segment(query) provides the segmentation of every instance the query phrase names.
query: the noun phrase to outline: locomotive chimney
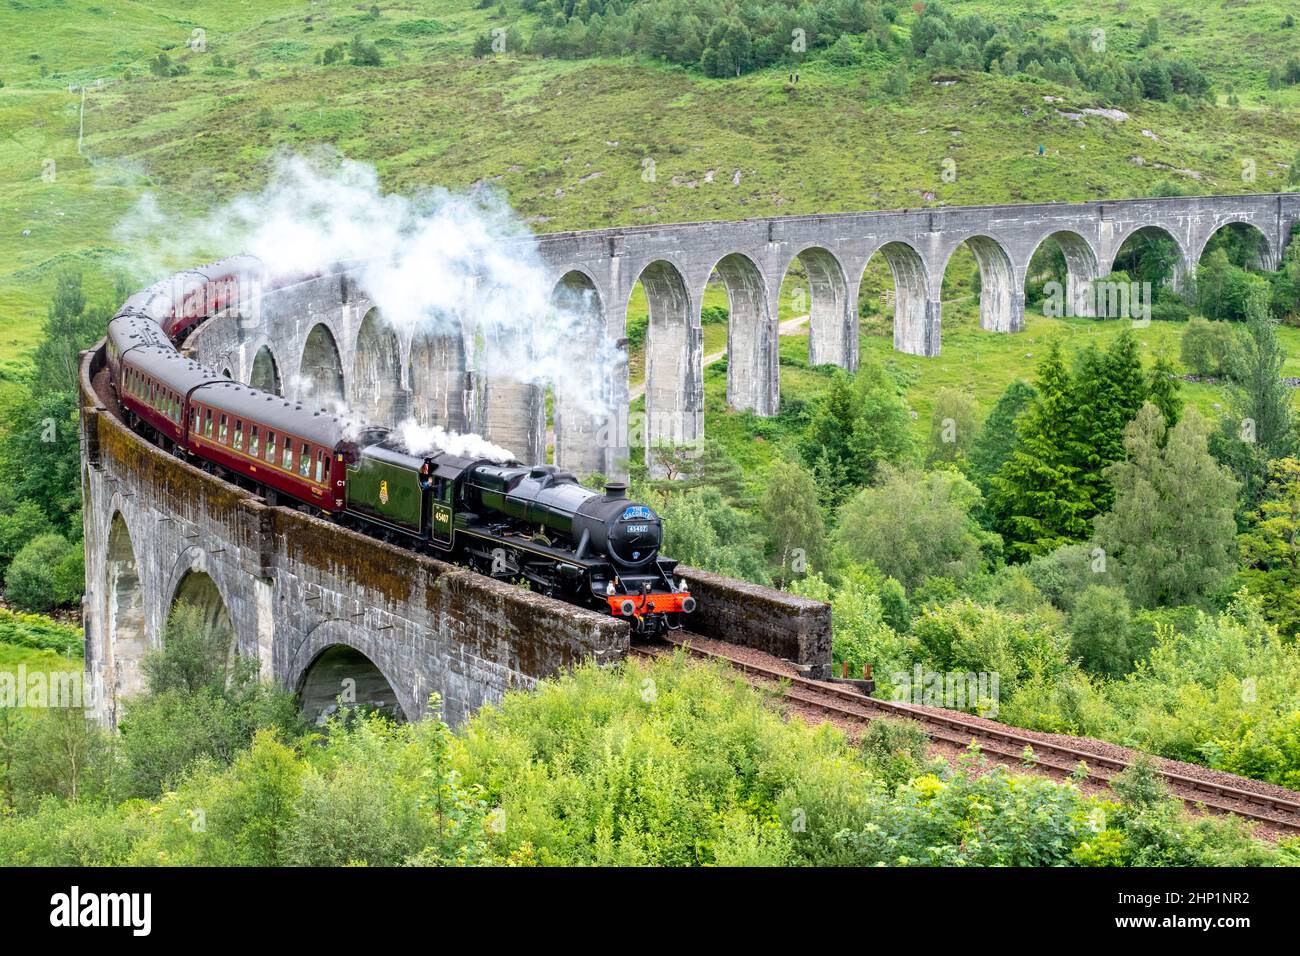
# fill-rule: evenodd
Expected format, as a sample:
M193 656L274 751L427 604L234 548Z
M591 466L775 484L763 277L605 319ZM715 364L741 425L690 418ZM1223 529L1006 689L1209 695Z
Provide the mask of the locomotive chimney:
M623 482L607 482L605 488L605 496L610 499L621 499L626 497L627 485Z

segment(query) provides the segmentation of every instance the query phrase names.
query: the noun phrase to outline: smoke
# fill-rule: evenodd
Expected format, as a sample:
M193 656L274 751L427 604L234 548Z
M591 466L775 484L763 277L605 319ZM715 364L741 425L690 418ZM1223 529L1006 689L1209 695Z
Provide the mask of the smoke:
M479 436L454 433L437 426L423 426L408 418L396 429L394 433L408 454L423 457L439 451L468 458L484 458L500 464L509 464L517 461L516 457L506 449L491 443Z
M556 295L524 225L499 195L483 190L460 196L436 187L407 196L383 191L375 168L322 150L310 156L283 154L274 160L266 185L192 219L164 214L153 195L145 195L117 230L117 238L134 252L135 265L157 276L189 253L188 265L243 251L261 258L270 276L309 273L346 263L360 290L377 305L386 321L403 336L463 334L471 366L481 375L555 389L568 405L600 418L610 411L603 385L618 356L583 295Z

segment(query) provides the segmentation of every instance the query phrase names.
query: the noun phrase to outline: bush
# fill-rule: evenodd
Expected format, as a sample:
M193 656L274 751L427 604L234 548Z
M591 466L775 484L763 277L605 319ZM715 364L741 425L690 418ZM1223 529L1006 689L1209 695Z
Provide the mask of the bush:
M863 762L873 774L894 787L919 775L925 763L929 745L929 736L919 723L906 719L878 718L872 720L863 732L858 745Z
M1130 605L1122 589L1100 585L1091 585L1079 595L1069 619L1072 655L1081 660L1083 667L1092 673L1115 676L1121 676L1129 672L1133 656L1130 638L1132 619Z
M1183 333L1180 342L1180 357L1184 366L1194 374L1201 376L1219 376L1225 374L1231 367L1234 352L1237 347L1234 328L1226 322L1210 321L1200 317L1192 317Z
M1025 567L1028 578L1039 591L1058 608L1067 611L1071 610L1078 595L1085 589L1092 585L1113 583L1114 576L1103 556L1094 551L1092 545L1078 544L1066 544L1047 554L1034 557Z
M837 729L785 720L735 674L676 658L616 668L587 665L482 709L457 736L435 718L398 726L376 715L334 720L322 738L285 738L258 732L229 766L200 758L151 806L133 800L111 809L93 801L47 800L21 813L0 815L0 859L28 864L87 865L491 864L530 865L1240 865L1285 862L1290 850L1250 840L1241 824L1189 820L1148 769L1132 771L1116 785L1119 803L1088 799L1073 785L991 769L973 754L956 769L926 767L924 735L909 725L880 721L869 727L856 754Z
M84 570L81 564L82 548L80 543L71 544L59 534L44 534L32 540L17 553L5 575L5 594L7 599L20 608L29 611L46 611L55 607L73 604L81 595Z
M115 807L105 807L92 803L69 804L50 797L30 814L0 819L0 857L7 865L52 867L129 866L134 844L147 833L149 824L142 804L130 803Z
M708 306L701 309L701 321L702 325L727 324L729 317L729 311L726 307L720 306Z
M50 520L38 503L29 499L25 499L15 503L0 501L4 508L0 510L0 566L7 566L24 546L28 544L35 538L52 533L54 529Z
M895 674L909 672L916 656L910 641L902 632L908 626L906 600L898 583L891 578L885 580L875 569L853 568L846 572L839 587L832 587L817 573L793 583L789 590L793 593L832 604L832 663L837 669L846 663L851 673L860 675L864 664L872 664L879 694L890 696L894 689L893 678ZM903 628L896 627L889 618L901 612Z
M982 568L990 554L997 554L1001 539L980 529L973 516L981 501L980 491L957 471L940 470L924 472L886 469L878 485L861 491L840 509L838 539L843 552L858 564L870 562L910 590L920 586L927 575L945 575L959 581Z
M82 656L84 636L80 628L60 623L42 615L18 613L0 607L0 643L15 645L50 651L69 656Z
M231 656L227 633L207 626L199 609L178 603L166 623L162 650L149 655L143 664L148 693L125 702L125 713L119 722L117 789L125 797L156 797L166 784L176 784L196 761L205 758L221 765L230 763L261 729L271 729L289 739L302 732L302 717L293 693L257 679L258 662Z
M919 644L928 671L998 674L1000 696L1011 696L1019 682L1035 674L1057 675L1066 671L1069 663L1069 636L1059 626L1056 615L1049 613L1014 614L963 599L941 607L927 609L913 623L912 634Z
M1151 318L1158 321L1183 322L1188 321L1191 315L1191 308L1178 296L1157 297L1156 301L1151 308Z
M374 44L364 42L359 34L353 38L349 51L350 60L354 65L363 66L380 66L382 62L382 57Z

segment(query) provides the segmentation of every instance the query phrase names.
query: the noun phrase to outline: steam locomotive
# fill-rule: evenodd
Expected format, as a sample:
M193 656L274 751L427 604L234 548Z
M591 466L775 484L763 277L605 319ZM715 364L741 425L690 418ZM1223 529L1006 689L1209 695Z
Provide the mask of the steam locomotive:
M538 591L626 619L638 634L655 634L674 627L697 606L684 581L673 577L677 562L661 556L662 521L649 506L629 501L623 483L607 483L603 493L582 487L573 475L552 465L528 466L409 448L388 429L353 420L235 382L181 354L175 346L205 318L223 309L235 309L256 260L239 257L182 276L181 291L162 284L131 297L109 324L106 342L110 385L129 427L184 459L257 491L272 505L291 505L397 543L465 565L500 580L523 581Z

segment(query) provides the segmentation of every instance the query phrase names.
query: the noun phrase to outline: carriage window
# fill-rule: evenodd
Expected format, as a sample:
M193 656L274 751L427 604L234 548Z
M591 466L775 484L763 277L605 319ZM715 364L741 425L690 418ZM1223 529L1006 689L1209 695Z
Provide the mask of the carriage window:
M243 446L243 426L242 421L236 419L234 430L234 436L233 447L238 450L242 450Z
M284 447L282 463L282 467L286 470L291 471L293 467L293 453L291 440L286 436L284 443Z
M224 444L228 444L228 423L227 416L221 415L218 434L218 441Z
M273 464L276 462L276 437L274 431L268 431L267 435L266 452L266 460Z
M205 435L210 438L213 434L213 413L211 409L206 410L206 416L204 432Z
M304 477L309 477L310 459L310 453L309 446L304 443L301 448L299 467L299 474Z
M323 482L324 476L324 453L318 451L317 456L315 470L315 479L317 483Z
M257 457L259 453L259 435L257 426L252 426L250 434L248 451L250 456Z
M201 428L201 411L199 407L195 406L193 408L191 430L196 433L200 432Z

